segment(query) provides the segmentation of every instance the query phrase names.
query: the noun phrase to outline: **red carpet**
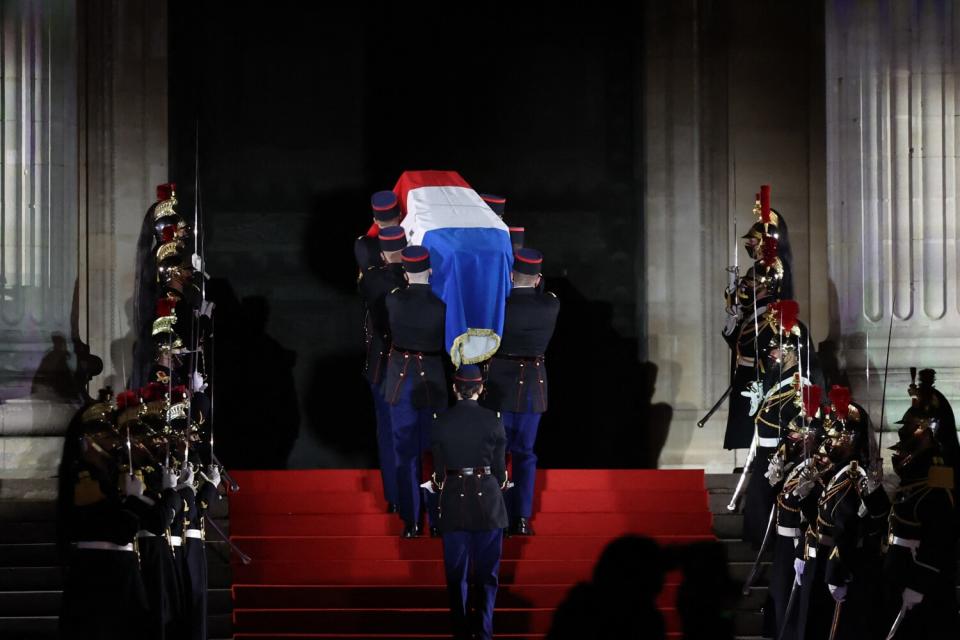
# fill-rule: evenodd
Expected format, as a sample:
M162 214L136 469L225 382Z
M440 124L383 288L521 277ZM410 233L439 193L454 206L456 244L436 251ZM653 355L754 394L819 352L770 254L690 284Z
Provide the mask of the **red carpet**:
M241 492L231 496L231 538L255 560L249 565L233 564L234 629L236 638L327 638L433 638L450 637L440 539L400 540L401 523L396 515L387 515L377 470L236 471ZM550 627L553 611L575 582L589 578L597 556L610 540L623 533L646 534L665 544L714 538L702 471L540 470L534 520L537 537L505 539L495 622L498 639L542 638ZM672 636L681 630L673 605L679 576L671 574L659 601Z

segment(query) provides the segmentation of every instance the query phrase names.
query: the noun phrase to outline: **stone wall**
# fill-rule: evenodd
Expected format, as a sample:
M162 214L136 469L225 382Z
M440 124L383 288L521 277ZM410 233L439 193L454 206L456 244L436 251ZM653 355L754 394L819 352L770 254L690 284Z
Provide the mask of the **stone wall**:
M718 411L703 430L694 425L721 394L729 382L729 350L719 335L724 319L722 293L735 239L751 225L753 197L762 182L773 185L773 204L788 220L794 259L794 282L802 317L818 342L828 336L825 239L822 20L818 5L754 1L727 3L686 0L678 3L647 3L646 113L644 151L646 156L645 238L647 342L648 357L660 368L656 399L674 406L674 417L660 464L668 466L698 466L729 471L736 458L721 448L726 412ZM740 249L740 266L750 266L746 254Z

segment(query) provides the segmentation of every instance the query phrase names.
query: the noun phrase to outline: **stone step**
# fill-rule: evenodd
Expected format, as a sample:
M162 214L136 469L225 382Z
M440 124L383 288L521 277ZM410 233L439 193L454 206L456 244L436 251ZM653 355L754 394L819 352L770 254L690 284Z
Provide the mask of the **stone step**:
M48 566L46 567L0 567L0 592L41 591L52 591L61 590L63 585L62 570L59 566ZM208 563L209 588L230 588L232 571L229 565L221 562ZM1 633L0 638L4 637Z
M0 526L0 544L11 544L45 542L54 542L56 538L56 527L53 519L43 521L13 521L3 522ZM229 536L229 521L218 518L214 518L215 523ZM213 540L218 540L218 535L210 529L207 536Z
M41 499L14 499L0 501L0 523L33 522L51 522L56 520L56 502L42 497ZM229 500L223 499L211 505L209 513L215 520L226 519L229 515Z
M59 555L55 544L50 542L42 543L20 543L0 544L0 567L31 567L54 566L60 563ZM220 541L206 541L208 563L228 564L230 551L227 543Z
M732 492L740 478L740 474L728 473L730 474L705 474L705 484L708 492Z
M738 539L742 537L743 525L743 515L738 513L726 512L727 513L715 514L713 520L713 531L718 538L725 539Z
M57 640L58 616L18 616L4 617L0 616L0 638L6 638L20 640ZM228 638L232 636L232 615L228 614L208 615L208 634L211 639L218 638Z
M0 617L41 617L58 615L61 604L62 592L58 590L50 591L28 591L8 592L0 591ZM209 589L208 613L212 615L230 614L232 610L231 589L227 588Z

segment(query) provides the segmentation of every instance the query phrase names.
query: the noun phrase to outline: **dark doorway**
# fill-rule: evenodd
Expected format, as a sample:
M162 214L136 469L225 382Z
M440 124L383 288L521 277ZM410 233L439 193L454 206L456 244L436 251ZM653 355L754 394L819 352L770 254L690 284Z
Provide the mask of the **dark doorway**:
M245 420L245 406L291 365L298 410L281 412L288 420L300 417L300 437L289 460L292 467L375 465L374 427L368 390L360 376L362 337L351 244L369 223L368 197L372 191L391 187L403 169L456 169L479 191L507 196L506 221L526 227L527 244L544 251L548 287L561 296L561 317L548 360L552 396L539 433L542 466L605 466L614 435L643 418L631 391L639 388L637 300L642 299L641 238L642 9L611 14L598 5L569 10L555 6L515 7L508 3L421 5L232 2L228 3L174 1L170 8L170 116L171 179L178 181L182 213L192 216L195 134L199 130L202 203L207 232L208 270L232 296L217 324L246 324L243 300L254 298L269 309L265 330L279 362L258 362L244 343L245 331L228 327L219 346L218 441L229 439L230 422ZM250 426L269 439L271 424ZM257 467L255 458L239 464Z

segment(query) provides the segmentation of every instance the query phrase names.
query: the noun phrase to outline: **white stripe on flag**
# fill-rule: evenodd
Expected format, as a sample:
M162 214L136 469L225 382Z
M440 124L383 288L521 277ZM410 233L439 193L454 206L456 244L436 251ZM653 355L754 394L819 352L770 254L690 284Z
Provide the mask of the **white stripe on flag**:
M423 236L427 231L444 228L483 228L500 229L508 233L508 227L489 207L473 189L454 186L429 186L410 190L407 195L407 215L401 224L407 231L409 244L422 244Z

